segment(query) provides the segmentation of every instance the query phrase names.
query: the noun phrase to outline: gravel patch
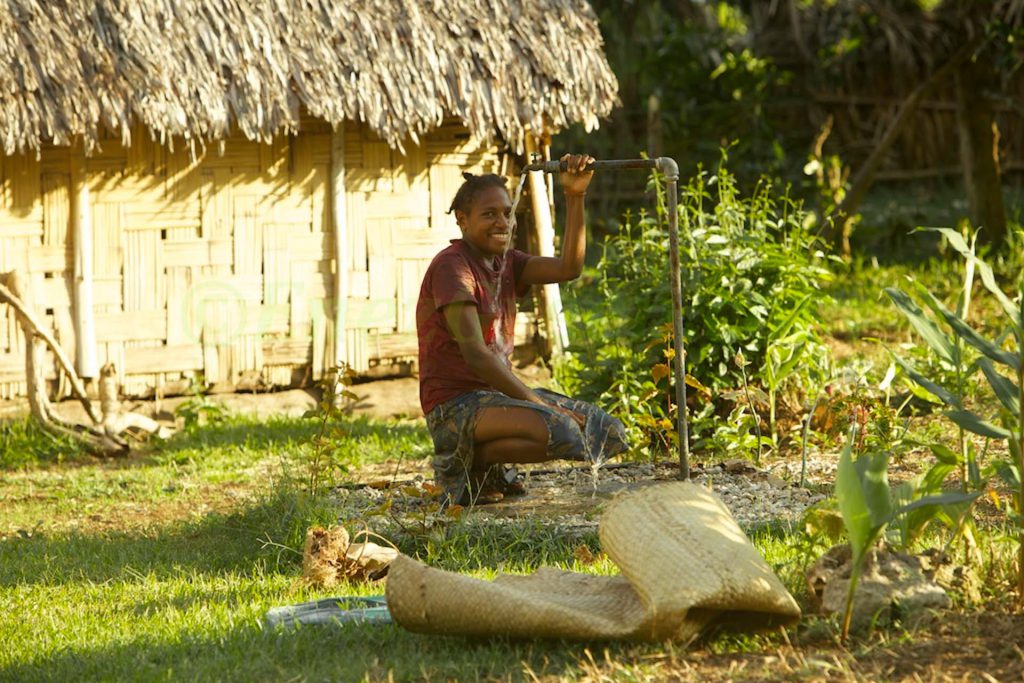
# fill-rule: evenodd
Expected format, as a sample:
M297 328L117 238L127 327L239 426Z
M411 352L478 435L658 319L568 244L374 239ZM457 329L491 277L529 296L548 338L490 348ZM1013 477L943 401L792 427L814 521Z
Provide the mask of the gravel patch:
M589 466L572 466L523 468L520 475L527 488L527 495L507 498L499 503L451 511L440 510L435 488L422 474L410 479L357 484L338 490L337 495L349 519L366 515L385 515L402 525L423 523L425 516L441 523L447 516L471 517L499 525L520 523L527 519L545 526L552 526L569 536L580 536L596 532L601 511L607 502L623 492L677 479L677 465L672 462L650 463L612 463L598 470L596 477ZM748 461L735 460L707 466L697 465L691 469L691 482L713 489L745 530L798 524L807 508L826 499L826 489L816 482L830 481L835 469L834 458L816 455L808 461L807 487L798 486L801 462L780 461L767 468L756 468Z

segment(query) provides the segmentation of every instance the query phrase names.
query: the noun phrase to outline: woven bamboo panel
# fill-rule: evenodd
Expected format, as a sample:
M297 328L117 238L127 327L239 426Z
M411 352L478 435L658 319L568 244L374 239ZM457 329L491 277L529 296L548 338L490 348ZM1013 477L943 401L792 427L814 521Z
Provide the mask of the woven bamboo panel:
M298 380L317 380L335 364L335 240L331 175L332 131L324 122L306 117L302 132L263 144L236 137L192 154L185 145L166 146L136 126L130 147L110 135L83 164L92 232L92 291L98 363L114 362L127 395L148 395L200 373L220 388L290 385ZM421 278L434 255L459 233L453 217L445 213L465 171L498 171L497 150L472 140L459 124L446 124L416 145L406 140L404 154L395 151L360 123L344 124L345 224L340 226L348 255L342 269L349 295L343 340L344 360L361 372L382 361L415 357L415 307ZM0 157L0 271L17 269L28 274L34 306L73 359L77 310L73 291L75 191L71 182L73 150L49 147L41 155ZM0 310L0 399L24 394L24 342L10 310ZM532 321L523 319L521 335L533 334Z

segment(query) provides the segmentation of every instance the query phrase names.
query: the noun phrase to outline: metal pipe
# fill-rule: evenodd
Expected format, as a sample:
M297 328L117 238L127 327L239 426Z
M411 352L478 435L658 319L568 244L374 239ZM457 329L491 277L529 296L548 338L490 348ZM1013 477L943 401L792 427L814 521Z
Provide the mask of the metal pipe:
M685 347L685 332L683 320L678 228L678 183L679 175L678 166L675 161L667 157L659 157L657 169L665 175L667 196L669 228L670 269L673 316L674 377L675 381L677 417L677 432L679 443L679 478L687 481L690 475L689 468L688 425L687 416Z
M652 169L657 168L662 159L667 159L667 156L657 159L597 160L592 162L586 166L586 170L646 169ZM567 170L566 162L558 160L551 160L529 164L523 167L522 171L541 171L549 173L557 173ZM670 160L674 166L675 161Z
M654 159L596 160L586 166L587 170L657 169L665 176L668 208L670 265L673 316L674 350L674 373L677 413L677 432L679 444L679 477L685 480L689 478L688 422L686 404L685 330L683 323L678 228L678 185L679 173L678 164L671 157L661 157ZM567 164L559 159L525 165L523 171L541 171L549 173L558 173L566 170Z

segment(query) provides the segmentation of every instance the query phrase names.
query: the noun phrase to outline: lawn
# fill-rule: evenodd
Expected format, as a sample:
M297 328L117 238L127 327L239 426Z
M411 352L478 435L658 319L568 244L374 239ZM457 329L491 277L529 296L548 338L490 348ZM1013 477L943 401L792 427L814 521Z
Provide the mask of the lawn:
M362 595L382 592L379 584L351 584L320 592L302 585L296 547L307 522L331 519L336 510L325 500L308 498L298 484L304 449L316 426L312 420L278 420L269 424L239 419L176 439L157 452L123 461L99 462L81 456L58 466L41 465L3 474L0 484L4 515L0 535L0 606L10 618L0 624L0 677L4 680L276 680L485 679L555 675L576 679L605 656L600 644L482 643L409 634L396 627L334 627L265 632L260 623L268 607L341 594ZM582 566L573 556L579 542L566 542L554 532L527 520L512 525L467 519L435 532L397 537L404 549L440 566L487 578L497 571L527 572L543 564L607 574L615 569L606 560ZM403 452L418 458L428 438L424 427L356 421L361 462L376 462ZM663 645L611 647L613 664L641 677L671 654ZM777 541L765 538L766 550ZM596 538L584 539L596 549Z
M23 420L0 426L0 660L0 680L567 680L904 680L952 680L986 671L998 681L1024 673L1024 619L1010 611L1008 545L997 520L978 529L987 554L978 567L987 582L982 605L960 602L929 630L878 629L840 646L834 621L808 615L798 628L756 635L717 634L692 645L488 641L411 634L396 626L342 626L265 630L261 619L268 608L327 596L381 594L383 584L350 583L319 591L302 584L299 548L310 523L363 520L426 563L487 579L497 572L529 572L543 565L599 574L615 573L594 535L566 536L557 527L529 517L504 521L476 513L404 527L371 510L355 508L335 490L309 494L311 458L322 425L316 417L263 420L232 416L178 434L168 442L120 460L98 460L43 435ZM877 384L888 363L888 355L869 336L900 344L913 341L906 326L863 284L898 281L905 272L884 268L867 277L855 273L832 284L833 302L819 311L826 333L849 350L839 363L855 364ZM384 421L350 418L330 425L327 476L339 484L395 470L425 471L432 445L421 420ZM803 607L809 606L802 572L828 545L797 526L765 525L751 539ZM774 461L800 457L793 445ZM926 546L944 543L942 533L926 538ZM913 455L900 464L913 471ZM936 429L926 416L920 428Z

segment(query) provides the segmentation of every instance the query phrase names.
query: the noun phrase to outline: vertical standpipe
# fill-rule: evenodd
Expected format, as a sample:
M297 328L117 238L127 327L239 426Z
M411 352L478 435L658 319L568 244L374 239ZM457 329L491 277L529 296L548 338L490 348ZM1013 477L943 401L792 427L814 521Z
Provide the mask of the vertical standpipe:
M686 372L684 347L685 333L683 322L678 230L678 186L679 172L677 163L671 157L660 157L656 159L599 160L587 165L588 170L656 169L665 176L668 209L669 231L669 249L674 341L674 376L677 412L677 430L679 454L679 478L684 480L690 477L686 399ZM549 173L557 173L565 170L564 162L552 160L525 166L522 171L543 171Z

